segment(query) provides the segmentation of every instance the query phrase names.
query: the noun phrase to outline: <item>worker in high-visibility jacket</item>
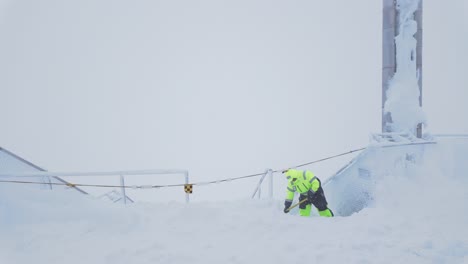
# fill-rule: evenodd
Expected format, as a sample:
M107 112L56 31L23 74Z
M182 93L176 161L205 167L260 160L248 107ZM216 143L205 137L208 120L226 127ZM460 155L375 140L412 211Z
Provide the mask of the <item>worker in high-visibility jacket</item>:
M300 201L307 199L307 201L303 202L299 205L299 212L301 216L310 216L311 208L312 203L317 209L320 216L329 217L334 217L333 212L329 208L321 185L321 181L310 171L303 171L292 169L287 170L283 171L288 181L287 192L284 212L288 213L293 201L295 193L296 192L300 193L299 200Z

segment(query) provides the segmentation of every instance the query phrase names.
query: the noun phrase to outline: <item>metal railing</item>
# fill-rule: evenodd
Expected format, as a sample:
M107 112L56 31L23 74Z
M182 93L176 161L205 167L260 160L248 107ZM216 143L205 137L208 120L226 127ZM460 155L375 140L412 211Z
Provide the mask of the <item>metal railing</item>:
M77 184L65 183L55 184L50 181L47 183L37 181L38 184L49 184L51 189L53 185L60 185L73 187L76 186L113 187L120 187L122 192L123 202L125 205L127 202L127 197L125 191L126 188L139 189L154 188L158 188L161 186L144 185L146 186L129 186L125 185L125 176L148 175L170 175L174 174L183 176L185 184L189 184L189 172L186 170L142 170L138 171L122 171L100 172L53 172L43 171L22 173L14 172L9 173L5 172L0 173L0 178L27 178L36 177L41 178L48 177L53 178L58 176L63 177L82 177L99 176L120 177L120 186L99 185L81 184ZM190 194L186 193L186 203L190 202L189 201L189 195Z
M269 192L268 196L271 200L273 197L273 170L271 169L267 169L262 176L259 181L251 197L253 199L257 194L257 198L260 199L261 197L261 187L264 180L268 175L269 179Z

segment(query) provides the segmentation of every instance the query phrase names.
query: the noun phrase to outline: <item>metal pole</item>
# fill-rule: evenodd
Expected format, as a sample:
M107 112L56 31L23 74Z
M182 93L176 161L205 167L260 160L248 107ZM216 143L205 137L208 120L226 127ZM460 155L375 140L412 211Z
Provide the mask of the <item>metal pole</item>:
M123 201L124 204L126 204L126 197L125 188L124 177L121 173L120 177L121 189Z
M417 44L416 51L416 64L418 76L419 77L418 82L420 94L419 101L419 106L422 107L422 75L423 77L422 60L423 30L422 18L423 14L423 0L420 0L418 8L416 12L415 13L415 21L417 22L418 28L416 35ZM421 123L417 125L416 131L416 135L418 138L422 138L422 125Z
M184 173L185 179L185 184L188 184L189 182L188 172L186 172ZM189 203L189 193L186 193L186 203Z
M389 113L385 113L384 109L387 98L386 93L389 87L389 82L393 76L396 71L396 54L395 37L397 34L397 16L396 5L395 0L383 0L383 12L382 45L382 133L386 133L391 132L389 125L392 121Z
M260 179L254 191L254 192L251 197L253 199L258 192L258 198L260 198L260 194L259 194L261 191L261 185L264 179L267 175L269 170L266 170L265 172Z
M272 199L273 199L273 172L270 168L269 173L270 178L269 191L269 198Z
M50 176L46 176L47 181L49 185L50 190L52 190L52 182L50 178Z

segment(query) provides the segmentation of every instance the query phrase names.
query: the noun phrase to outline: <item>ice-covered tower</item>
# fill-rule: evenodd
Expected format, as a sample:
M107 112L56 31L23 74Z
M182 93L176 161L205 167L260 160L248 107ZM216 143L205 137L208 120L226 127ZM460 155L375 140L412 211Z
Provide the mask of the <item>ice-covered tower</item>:
M422 137L422 125L425 121L425 117L422 109L422 0L383 0L383 43L382 88L382 132L409 132L419 137Z

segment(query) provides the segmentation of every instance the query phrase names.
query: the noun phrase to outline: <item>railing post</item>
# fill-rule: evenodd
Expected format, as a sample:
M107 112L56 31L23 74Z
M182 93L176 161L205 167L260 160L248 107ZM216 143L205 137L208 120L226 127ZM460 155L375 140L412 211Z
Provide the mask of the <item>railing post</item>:
M120 177L121 189L121 190L123 197L122 196L123 200L123 203L126 204L126 197L125 188L124 177L121 173Z
M43 182L47 184L48 182L49 188L50 190L54 189L52 187L52 183L50 179L50 176L43 176L42 179Z
M189 182L188 171L184 173L185 179L185 184L189 184ZM186 203L189 203L189 193L186 193Z
M261 186L262 183L264 179L268 174L270 170L269 168L268 170L266 170L264 174L263 174L256 187L253 194L252 194L251 198L253 199L258 192L258 198L260 198Z
M273 199L273 172L270 168L269 171L269 177L270 175L269 179L270 177L269 184L269 198L272 199Z

